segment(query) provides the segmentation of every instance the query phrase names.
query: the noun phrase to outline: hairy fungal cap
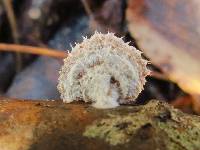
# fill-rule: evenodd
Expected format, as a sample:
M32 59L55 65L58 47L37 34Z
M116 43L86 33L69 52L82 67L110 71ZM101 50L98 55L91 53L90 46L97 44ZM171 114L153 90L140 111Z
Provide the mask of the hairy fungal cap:
M72 51L68 57L64 59L64 64L61 69L59 78L58 89L61 94L63 101L68 103L73 101L82 100L86 102L92 102L94 107L99 108L112 108L117 106L123 103L127 103L136 99L139 94L143 89L145 82L145 78L149 73L149 71L146 67L147 61L141 57L141 52L134 47L125 42L120 38L116 37L113 33L103 34L96 32L90 39L84 38L83 42L75 46Z

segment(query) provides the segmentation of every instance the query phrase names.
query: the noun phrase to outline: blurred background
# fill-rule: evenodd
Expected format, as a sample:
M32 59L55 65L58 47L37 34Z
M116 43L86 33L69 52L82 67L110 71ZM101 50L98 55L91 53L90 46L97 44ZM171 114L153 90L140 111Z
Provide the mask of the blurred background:
M21 99L52 99L59 100L59 94L56 88L58 75L58 72L62 64L63 59L75 44L82 41L82 36L90 37L96 30L103 33L113 32L118 36L123 37L124 41L129 42L143 52L143 56L152 62L148 66L152 71L151 76L147 78L145 89L137 99L137 104L143 104L152 99L158 99L162 101L166 101L172 105L186 112L200 114L200 18L200 0L106 0L9 0L0 0L0 96Z

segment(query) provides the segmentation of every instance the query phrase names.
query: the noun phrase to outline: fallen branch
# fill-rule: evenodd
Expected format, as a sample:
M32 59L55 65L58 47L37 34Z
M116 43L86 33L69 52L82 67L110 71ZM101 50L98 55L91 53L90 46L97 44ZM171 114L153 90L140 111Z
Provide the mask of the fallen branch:
M53 49L47 48L37 47L22 45L14 44L10 44L0 43L0 51L5 51L9 52L10 51L24 53L34 54L38 55L51 56L49 57L63 58L67 57L68 53L66 52L61 51Z
M171 107L165 103L153 100L144 106L123 106L113 109L96 109L86 104L82 104L78 103L74 104L66 104L59 101L22 101L0 99L0 147L4 150L41 150L46 149L51 150L74 149L89 150L126 149L133 149L151 150L156 149L175 150L197 150L200 146L200 117L185 114Z

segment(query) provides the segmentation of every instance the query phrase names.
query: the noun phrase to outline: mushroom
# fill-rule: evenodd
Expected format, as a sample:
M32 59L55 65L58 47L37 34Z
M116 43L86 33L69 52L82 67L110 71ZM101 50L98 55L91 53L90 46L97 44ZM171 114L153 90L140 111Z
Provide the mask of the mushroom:
M146 81L145 78L150 72L146 67L148 61L142 58L141 52L134 47L125 42L120 38L116 37L113 33L104 34L96 32L90 39L84 38L83 42L75 45L72 49L72 51L68 57L64 59L64 64L61 69L59 78L58 89L61 94L61 99L65 102L69 103L75 101L82 100L86 102L91 102L94 107L99 108L113 108L119 106L119 104L125 104L135 100L143 89L143 87Z

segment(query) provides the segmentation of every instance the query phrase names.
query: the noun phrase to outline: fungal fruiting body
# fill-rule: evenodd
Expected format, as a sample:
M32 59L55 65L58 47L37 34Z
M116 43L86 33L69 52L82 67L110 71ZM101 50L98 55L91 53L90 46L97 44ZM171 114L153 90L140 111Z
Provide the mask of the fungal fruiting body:
M83 42L79 44L72 48L72 51L67 58L64 59L64 64L61 69L59 78L58 89L61 94L61 98L63 101L68 103L73 101L82 100L86 102L92 102L93 106L97 108L112 108L117 106L120 104L124 104L135 100L139 94L143 89L145 82L145 77L149 74L149 70L146 67L147 61L142 58L141 52L134 47L129 45L128 43L124 43L123 39L117 37L112 33L103 34L99 33L95 33L90 39L84 38Z

